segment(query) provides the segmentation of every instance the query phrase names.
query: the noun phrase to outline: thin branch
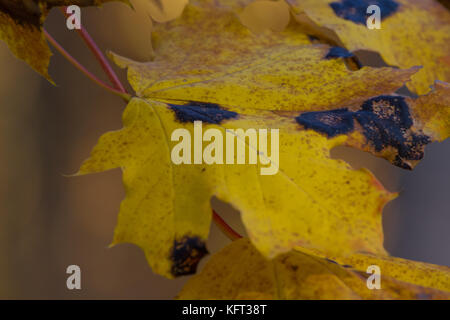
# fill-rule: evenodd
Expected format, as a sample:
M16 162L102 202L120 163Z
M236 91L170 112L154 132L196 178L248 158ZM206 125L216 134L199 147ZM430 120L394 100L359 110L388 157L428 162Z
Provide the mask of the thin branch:
M55 48L59 52L71 63L84 74L93 81L100 86L109 91L121 97L126 101L130 101L132 97L130 94L122 92L116 89L111 87L103 82L90 72L74 58L48 33L45 29L43 31L48 40Z
M124 93L128 93L124 87L120 81L117 75L109 63L107 59L84 27L81 24L81 29L76 30L81 37L92 52L93 53L115 88ZM67 19L70 15L67 12L67 7L61 7L60 9Z
M215 210L212 211L213 215L213 220L214 222L219 228L229 239L233 241L242 238L242 236L228 225L220 216Z

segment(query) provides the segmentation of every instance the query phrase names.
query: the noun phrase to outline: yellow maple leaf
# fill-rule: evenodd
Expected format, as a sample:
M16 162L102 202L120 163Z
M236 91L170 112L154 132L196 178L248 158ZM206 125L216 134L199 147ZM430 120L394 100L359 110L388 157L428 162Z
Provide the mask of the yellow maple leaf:
M254 35L242 25L231 4L201 0L197 5L189 4L180 19L159 26L155 35L155 61L140 63L114 55L114 59L120 66L127 66L129 79L139 98L132 99L123 115L124 128L101 137L91 156L80 168L79 174L98 172L118 167L122 167L126 196L122 203L113 243L130 242L142 247L154 272L170 277L193 273L199 260L207 252L205 244L208 235L211 218L210 197L216 196L239 209L251 240L264 256L273 257L296 246L306 247L330 254L346 254L361 250L383 255L381 212L383 205L396 195L384 189L368 170L354 170L343 161L330 159L328 150L348 140L355 146L376 145L380 138L366 131L361 123L373 121L385 126L380 142L391 142L387 149L400 150L419 147L435 138L434 131L439 125L433 114L425 112L412 119L412 102L391 106L392 118L378 112L379 95L391 93L404 84L417 69L366 68L353 72L348 70L344 60L329 54L334 49L324 45L311 45L308 37L299 33L296 25L290 25L284 32ZM279 159L271 159L269 151L249 142L242 143L246 154L260 155L261 164L237 164L237 153L231 156L232 164L218 164L226 159L217 159L215 164L174 164L170 156L178 145L171 135L178 129L186 129L189 137L196 137L196 130L215 132L216 138L238 129L279 129ZM408 129L398 138L395 120L400 120ZM259 175L266 166L278 168L275 175ZM425 127L431 129L427 136L408 146L408 141L422 135ZM218 150L217 138L202 153ZM188 153L202 155L191 144ZM396 96L381 96L384 100L395 101ZM441 106L439 96L436 100L436 113ZM198 120L204 123L200 130L194 122ZM368 103L371 108L361 108Z
M242 106L248 114L253 109L257 114L261 109L287 111L315 111L354 107L349 113L334 113L335 122L340 116L342 123L355 117L365 130L356 130L346 143L385 158L398 166L409 169L413 168L422 157L424 146L434 140L442 141L448 136L449 102L448 93L450 89L445 83L438 83L434 93L417 99L388 96L368 99L384 93L393 92L417 74L418 68L395 71L389 68L363 68L357 72L351 72L342 61L333 58L350 54L341 48L331 48L321 45L304 47L311 42L295 24L278 33L268 32L253 34L241 24L235 12L247 2L228 1L221 5L200 0L201 5L189 5L180 19L159 27L154 35L156 60L146 63L136 62L113 54L112 58L119 66L128 68L128 77L138 96L154 100L204 101L225 106ZM324 129L320 132L329 133L329 124L318 121L313 127L305 115L300 121L308 128ZM381 106L385 113L366 118L364 108L373 111ZM393 135L392 126L397 126L398 133ZM410 120L409 113L414 114ZM268 1L257 1L264 4Z
M8 1L0 1L0 40L4 41L15 56L29 64L32 68L51 82L51 78L48 73L48 67L50 62L51 52L46 41L46 37L42 31L43 24L49 12L52 7L72 5L87 6L99 6L104 3L115 0L64 0L48 1L44 0L32 1ZM128 0L117 0L122 2L128 3Z
M279 171L276 175L260 175L260 165L242 164L217 164L175 165L171 159L171 152L178 143L169 140L173 131L185 127L193 138L195 127L189 120L190 112L209 123L203 125L203 131L213 128L220 131L224 137L229 129L268 128L280 125L280 121L271 124L269 117L240 114L208 105L172 105L135 98L129 104L124 114L124 129L104 135L80 170L81 174L102 171L117 167L123 167L123 178L127 193L122 205L113 243L132 242L143 248L154 271L170 277L194 272L196 263L206 252L205 246L211 219L210 197L215 196L230 203L241 211L243 221L253 241L266 256L272 257L297 245L308 246L334 253L361 250L378 253L382 252L381 207L394 196L383 189L373 176L366 170L352 170L344 161L329 159L329 148L343 142L343 136L330 140L313 131L299 131L296 122L282 124L284 129L280 132ZM249 155L250 147L246 145L245 154ZM334 235L332 230L341 230L340 234ZM176 112L181 114L176 122Z
M253 246L248 239L244 238L235 241L224 248L211 258L200 273L189 280L176 298L181 299L336 299L450 299L450 268L385 256L369 256L361 254L345 259L346 264L339 264L332 260L296 250L281 255L272 260L267 260ZM367 268L372 265L378 266L380 272L379 289L370 289L367 284L370 273L366 273Z
M346 0L286 0L292 5L296 20L309 32L346 48L351 51L366 50L378 52L387 64L404 68L420 65L424 68L418 72L406 86L418 94L423 94L429 91L435 80L450 81L450 13L440 4L434 0L385 0L376 2L365 0L356 1ZM367 14L366 9L373 4L377 4L381 10L381 29L369 29L366 25Z
M365 101L356 113L357 122L362 126L363 131L356 130L350 134L346 144L372 153L387 159L392 163L405 169L413 169L423 157L425 146L432 141L442 141L450 136L450 84L443 82L437 81L431 92L416 99L394 95L376 97Z

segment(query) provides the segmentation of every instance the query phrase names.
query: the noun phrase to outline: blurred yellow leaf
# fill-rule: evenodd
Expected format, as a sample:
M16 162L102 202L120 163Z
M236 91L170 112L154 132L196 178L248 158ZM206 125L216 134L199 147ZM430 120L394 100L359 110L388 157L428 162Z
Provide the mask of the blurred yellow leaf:
M354 255L329 257L342 265L349 265L358 270L364 270L371 265L378 265L382 271L383 274L401 281L408 282L425 287L429 287L450 292L450 271L449 267L443 266L433 265L426 263L387 256L376 256L369 254L363 254L359 253Z
M367 257L361 254L348 259L353 265L341 265L329 259L323 258L300 251L293 251L279 256L272 260L265 259L253 246L248 239L244 238L233 242L214 255L207 263L202 271L190 279L179 294L177 299L319 299L450 299L450 268L383 256L375 256ZM380 289L369 289L367 285L367 279L371 274L365 273L369 265L378 265L381 274L380 281Z
M0 40L5 41L9 48L15 56L29 64L33 69L52 82L51 78L48 73L48 69L51 53L42 30L43 24L51 8L58 6L64 6L73 4L83 6L100 6L101 4L114 0L62 0L50 1L40 0L36 1L20 0L4 0L0 2ZM118 1L129 2L126 0L115 0Z
M429 91L435 80L450 81L450 13L441 4L434 0L384 0L380 1L360 0L356 1L348 0L286 0L292 5L296 20L309 32L344 47L353 52L359 50L370 50L379 53L387 64L403 68L409 68L413 66L423 66L422 70L412 77L412 81L407 84L408 88L418 94L423 94ZM381 29L369 29L366 25L366 20L369 15L365 12L371 4L377 4L381 10Z

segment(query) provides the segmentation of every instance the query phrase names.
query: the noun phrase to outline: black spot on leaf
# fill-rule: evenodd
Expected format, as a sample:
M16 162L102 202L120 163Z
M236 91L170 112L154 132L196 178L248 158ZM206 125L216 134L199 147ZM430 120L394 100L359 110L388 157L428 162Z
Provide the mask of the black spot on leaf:
M340 47L332 47L330 49L325 57L326 59L337 58L341 57L344 58L349 58L354 56L353 53L350 52L344 48Z
M179 105L169 104L170 108L175 112L175 115L178 121L183 122L193 122L197 120L208 123L218 124L227 119L233 118L237 118L238 114L234 112L224 109L217 104L210 103L194 102L190 102L184 105Z
M403 96L389 96L383 95L366 100L355 113L345 108L328 111L312 112L301 113L295 120L306 129L311 129L331 137L352 132L355 128L354 119L361 125L363 135L365 136L367 143L371 144L376 152L380 152L388 148L392 148L396 152L393 164L405 169L412 169L407 160L419 160L423 158L425 145L431 142L431 139L420 131L413 128L413 121L409 111L409 107Z
M432 141L428 136L414 132L410 129L413 123L408 106L403 96L379 96L368 100L363 103L360 110L355 113L356 120L362 125L364 134L366 138L374 147L377 152L382 150L389 146L394 147L398 152L398 156L396 157L395 164L406 169L410 169L409 165L405 163L402 159L413 160L418 160L422 159L424 146Z
M331 137L353 131L354 128L353 113L347 109L343 108L329 111L313 112L308 112L300 114L299 116L295 118L297 122L302 125L307 129L312 129L319 132L324 133L329 137Z
M382 20L390 16L396 12L399 6L397 2L393 0L341 0L338 2L334 2L330 3L331 8L332 8L336 15L346 20L354 21L354 23L366 25L367 17L371 14L367 14L367 8L371 5L376 5L380 7L381 18Z
M179 240L174 240L174 246L172 250L171 259L173 263L171 273L176 277L178 276L194 274L196 272L197 266L200 261L208 252L206 248L205 243L203 240L196 236L193 237L185 236Z

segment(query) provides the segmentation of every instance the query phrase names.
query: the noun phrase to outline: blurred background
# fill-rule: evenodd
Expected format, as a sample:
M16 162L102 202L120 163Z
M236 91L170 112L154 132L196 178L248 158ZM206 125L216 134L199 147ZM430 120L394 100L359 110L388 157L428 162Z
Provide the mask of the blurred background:
M64 175L75 173L102 133L121 128L121 114L126 105L122 100L92 83L55 51L51 61L50 74L58 86L52 85L11 54L4 43L0 41L0 299L75 299L79 298L100 299L172 299L189 277L169 280L152 273L141 250L136 246L124 244L108 249L116 222L120 202L124 196L120 169L94 175L68 178ZM450 167L450 141L430 144L424 160L411 172L394 167L385 161L362 152L341 147L332 151L333 156L347 160L356 168L368 167L390 191L401 191L400 197L388 204L383 215L386 248L393 256L450 266ZM86 8L82 10L82 22L103 51L108 49L136 60L148 60L151 52L150 37L151 24L148 13L144 11L135 12L120 3L110 3L101 8ZM92 55L75 32L67 30L62 13L57 9L53 9L45 25L46 29L74 56L92 72L107 81ZM244 233L238 212L213 199L214 208L238 231ZM66 287L66 267L72 264L81 266L82 289L70 291ZM208 248L212 254L230 241L212 224ZM377 65L381 63L378 55L362 54L362 59L366 64ZM127 83L125 70L116 69L123 83ZM139 8L139 0L133 4Z

